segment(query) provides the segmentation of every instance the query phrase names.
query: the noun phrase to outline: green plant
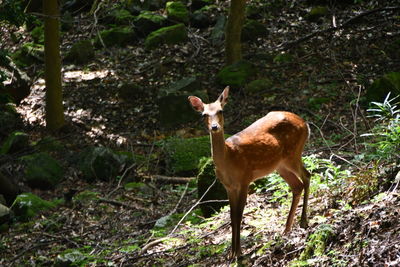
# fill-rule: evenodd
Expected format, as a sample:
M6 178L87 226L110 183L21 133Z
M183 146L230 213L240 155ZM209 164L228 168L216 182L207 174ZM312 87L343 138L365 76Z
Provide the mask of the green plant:
M378 102L371 102L372 108L366 110L372 114L368 117L373 117L378 124L373 128L371 133L362 134L365 137L373 137L372 142L367 144L367 147L373 148L373 152L367 155L370 159L392 161L394 160L398 162L400 160L400 156L398 152L400 149L400 108L399 110L397 100L398 96L390 98L390 92L388 94L382 103Z

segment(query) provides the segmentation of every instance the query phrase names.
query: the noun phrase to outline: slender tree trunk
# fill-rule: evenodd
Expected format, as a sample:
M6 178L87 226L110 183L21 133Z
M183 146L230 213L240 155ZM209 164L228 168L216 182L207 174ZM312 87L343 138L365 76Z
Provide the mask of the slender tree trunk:
M245 17L245 8L246 0L231 0L231 2L227 24L225 35L225 50L226 64L232 64L242 59L241 34L244 21Z
M50 131L55 131L61 128L65 124L62 100L61 71L60 47L59 14L59 7L58 0L43 0L43 6L45 26L45 70L46 92L46 126Z

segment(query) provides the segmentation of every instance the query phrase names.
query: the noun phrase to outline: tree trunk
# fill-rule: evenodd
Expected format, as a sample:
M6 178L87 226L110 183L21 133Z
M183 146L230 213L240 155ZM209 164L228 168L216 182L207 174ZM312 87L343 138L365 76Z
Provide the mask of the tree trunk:
M245 17L245 8L246 0L231 0L231 2L227 24L226 28L225 37L225 51L226 63L227 65L232 64L242 59L241 34L244 21Z
M65 124L62 100L61 71L60 44L59 19L60 19L59 12L59 7L58 0L43 0L43 6L45 26L45 70L46 92L46 126L50 131L55 131L61 128Z

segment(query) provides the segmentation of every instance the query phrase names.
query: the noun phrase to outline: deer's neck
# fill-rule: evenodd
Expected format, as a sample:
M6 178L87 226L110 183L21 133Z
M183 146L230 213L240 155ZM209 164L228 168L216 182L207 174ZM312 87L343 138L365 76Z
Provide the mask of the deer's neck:
M214 163L217 168L222 168L224 163L225 163L226 149L224 134L224 133L225 132L221 131L217 133L210 133L211 145L212 156Z

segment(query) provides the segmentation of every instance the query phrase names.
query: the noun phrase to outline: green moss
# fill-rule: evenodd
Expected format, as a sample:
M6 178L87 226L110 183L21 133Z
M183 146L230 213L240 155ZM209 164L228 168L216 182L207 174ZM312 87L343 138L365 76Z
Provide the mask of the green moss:
M65 60L79 64L85 64L87 63L94 58L95 54L94 51L94 47L90 40L82 40L77 42L70 48L70 49L67 53Z
M382 77L375 80L370 87L367 88L367 92L366 95L368 102L383 102L384 99L389 92L392 92L391 95L393 97L400 95L400 72L391 72L386 74Z
M189 22L189 13L185 5L181 2L177 1L178 2L167 2L166 5L166 10L168 18L169 19L173 21L185 23L185 24Z
M86 190L79 193L75 196L74 195L73 200L76 204L76 202L82 203L89 202L94 200L98 200L100 194L98 192L88 191L90 190Z
M244 25L242 31L242 40L245 41L250 41L258 39L256 38L265 37L268 33L268 32L264 24L255 20L247 20Z
M291 54L287 53L280 53L278 54L273 58L273 62L276 63L289 63L293 61L293 56Z
M29 43L25 43L22 47L15 52L11 56L13 60L18 66L23 67L32 66L30 65L45 61L44 60L44 46L41 44Z
M20 132L12 132L6 139L3 143L0 149L0 155L22 151L29 148L29 137L26 133Z
M100 147L90 147L86 149L80 154L78 168L82 173L83 177L89 181L94 181L92 180L99 179L105 181L115 178L125 163L130 162L130 159L125 155L120 153L116 153L112 150L108 148L99 146Z
M163 16L156 13L151 12L147 11L143 11L137 16L136 16L134 20L136 28L139 34L143 35L145 36L151 32L156 30L162 27L166 24L167 19Z
M132 42L136 40L136 36L134 31L131 27L127 26L123 27L122 26L118 27L115 27L111 29L101 31L100 36L105 46L109 47L114 46L123 46ZM98 36L95 41L96 45L101 45L101 42Z
M315 22L316 22L321 18L328 15L329 14L329 10L327 7L323 6L315 6L317 7L313 7L310 11L305 17L308 21Z
M321 224L314 233L309 236L304 250L301 254L299 259L301 260L299 261L304 261L310 259L315 256L315 257L319 257L325 254L325 249L329 240L333 237L334 233L334 231L331 225L325 224Z
M31 31L31 35L34 41L39 44L44 44L44 26L42 25L38 26L37 26Z
M112 15L116 24L119 25L129 25L130 22L134 20L134 18L128 10L124 9L117 9L112 12Z
M217 81L222 85L238 86L242 86L246 84L256 72L254 65L247 61L243 60L242 60L235 63L227 66L222 69L217 75Z
M171 174L188 175L195 175L199 162L202 157L210 157L210 143L209 136L203 136L205 137L191 138L185 139L177 137L172 137L162 141L160 144L162 146L166 156L167 171Z
M187 38L187 33L186 28L184 24L179 24L175 25L161 28L155 31L154 31L148 35L145 41L145 45L146 49L153 49L164 44L176 44L185 41Z
M22 221L26 221L34 217L38 212L53 208L57 206L61 201L54 201L52 202L44 200L37 196L31 193L25 193L17 196L17 197L11 207L17 218Z
M44 152L40 152L20 158L26 163L25 174L25 179L28 184L33 187L37 187L43 189L48 189L52 188L60 182L63 177L64 173L63 169L60 163L48 154Z
M261 79L255 80L246 85L245 89L247 93L253 94L254 93L258 93L265 90L271 89L272 85L273 87L273 83L270 79L266 78Z

